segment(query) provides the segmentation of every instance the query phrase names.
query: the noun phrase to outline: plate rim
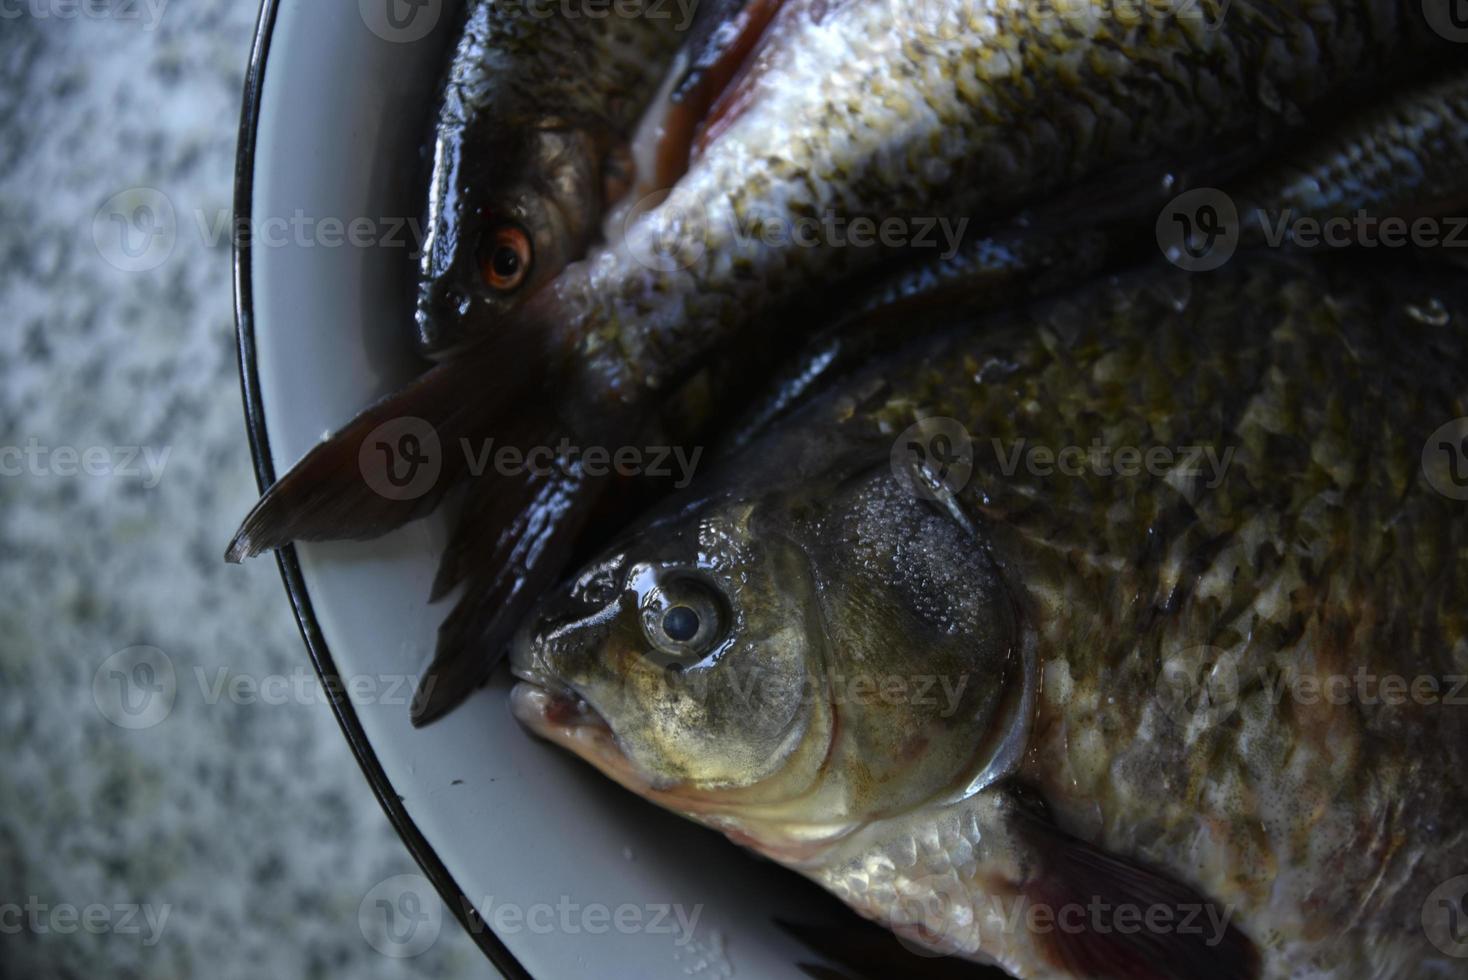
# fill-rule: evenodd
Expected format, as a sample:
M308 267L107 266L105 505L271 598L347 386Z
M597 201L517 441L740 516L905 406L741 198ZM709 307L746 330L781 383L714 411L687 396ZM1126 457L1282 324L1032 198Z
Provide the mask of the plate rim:
M294 546L286 546L275 553L279 570L301 637L344 737L385 814L418 865L465 930L499 971L510 980L534 979L482 917L407 812L366 735L345 690L315 613ZM235 236L232 258L236 341L243 409L257 486L261 493L276 481L256 362L250 236ZM281 0L262 0L245 77L236 156L233 201L234 220L252 215L255 155L265 72Z

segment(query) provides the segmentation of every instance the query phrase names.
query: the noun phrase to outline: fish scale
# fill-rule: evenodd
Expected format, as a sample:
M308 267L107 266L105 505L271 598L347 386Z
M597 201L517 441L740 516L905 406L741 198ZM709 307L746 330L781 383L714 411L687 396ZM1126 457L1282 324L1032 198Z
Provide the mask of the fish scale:
M530 628L514 649L517 716L634 790L803 873L918 948L996 962L1018 977L1412 978L1460 966L1428 933L1434 891L1468 868L1468 703L1448 703L1455 676L1468 676L1468 526L1461 501L1437 489L1422 469L1423 445L1468 406L1468 293L1450 266L1366 267L1349 256L1302 258L1246 252L1206 277L1157 263L1027 308L969 320L872 364L806 404L608 548L605 569L658 566L672 589L694 575L732 610L722 647L694 653L671 675L647 662L653 639L616 589L594 600L555 595L547 604L554 641ZM1102 922L1069 932L1030 925L1035 910L1086 916L1096 906L1203 919L1206 931L1149 930L1131 944ZM918 698L855 697L840 674L948 677L956 669L978 687L952 687L946 713ZM935 484L907 482L939 449L910 457L911 427L961 426L972 464ZM1116 450L1165 451L1135 472L1108 472L1100 458L1065 473L1022 453L1093 445ZM784 723L749 711L733 692L746 672L767 682ZM1379 689L1382 678L1433 679L1438 695L1398 703ZM544 704L571 697L588 722L564 724ZM793 663L803 664L818 696L792 702ZM1215 451L1198 473L1183 472L1191 446ZM761 760L739 779L741 757Z
M1400 0L1370 0L1344 5L1313 0L1235 0L1216 31L1186 17L1117 18L1109 0L1086 0L1074 16L1057 17L1020 0L944 5L948 26L915 24L908 6L897 3L848 4L814 25L808 3L789 0L752 66L753 104L706 150L660 205L627 227L632 247L618 240L553 286L555 316L570 319L562 334L585 358L596 390L635 400L643 387L661 387L727 336L730 327L792 298L811 281L839 281L880 260L885 248L767 247L740 237L757 217L792 228L799 217L832 212L844 218L937 215L989 220L1089 174L1163 153L1175 154L1230 133L1246 144L1298 125L1324 97L1357 88L1365 70L1382 79L1444 56L1444 45L1422 26L1418 5ZM676 269L647 261L644 249L653 226L676 245Z
M1410 923L1420 910L1421 890L1379 887L1360 909L1350 909L1370 879L1404 874L1405 862L1426 862L1446 881L1468 854L1461 828L1436 841L1390 800L1414 800L1425 813L1444 814L1464 799L1465 722L1446 706L1415 715L1389 707L1270 705L1266 689L1244 694L1238 723L1180 727L1157 715L1156 685L1168 657L1202 643L1226 641L1240 678L1292 669L1442 677L1468 672L1462 652L1463 601L1468 592L1468 532L1458 503L1417 484L1402 495L1402 479L1422 450L1405 436L1425 438L1463 404L1465 366L1444 335L1342 282L1284 281L1284 304L1266 297L1277 271L1254 272L1235 286L1277 327L1243 334L1226 321L1237 305L1196 287L1185 312L1163 332L1192 340L1189 359L1157 363L1177 380L1161 387L1145 364L1164 345L1132 326L1176 317L1167 289L1103 304L1091 326L1059 348L1037 341L978 343L1023 366L1001 384L954 387L950 373L924 365L890 381L925 411L964 419L981 439L995 431L1046 446L1085 445L1089 415L1133 420L1141 434L1159 401L1168 417L1193 423L1171 435L1220 438L1240 447L1217 490L1186 484L1182 560L1205 544L1213 557L1180 583L1185 594L1165 619L1150 621L1158 596L1174 592L1177 558L1135 549L1179 502L1163 476L1133 480L1004 474L990 460L962 495L983 521L1015 580L1034 597L1046 649L1069 665L1063 700L1042 698L1026 778L1041 787L1055 811L1111 849L1146 856L1172 867L1202 834L1211 856L1197 879L1206 894L1265 919L1306 909L1341 953L1305 952L1283 939L1277 952L1300 967L1341 954L1371 963L1374 948L1394 949L1379 933L1337 934L1324 923L1358 920ZM1232 413L1188 396L1196 375L1213 375L1242 395ZM1133 381L1111 390L1076 384L1110 356L1121 356ZM1152 796L1158 773L1173 773L1187 811L1159 820ZM1283 887L1268 872L1278 864L1320 869L1334 863L1331 877ZM1413 555L1396 537L1418 527L1444 546ZM1277 547L1273 567L1256 568L1249 527ZM1379 307L1406 336L1389 343L1367 319ZM1396 850L1384 869L1371 841L1384 836ZM1229 593L1255 599L1228 617ZM1352 558L1357 552L1379 557L1367 568ZM1240 831L1262 821L1262 840ZM1370 436L1352 453L1351 431ZM1104 507L1108 498L1127 502L1119 513ZM1015 418L1012 404L1040 406ZM1436 597L1423 609L1415 596Z
M646 90L654 87L682 37L675 4L641 3L638 16L588 16L594 5L574 2L554 8L525 0L477 0L472 4L459 50L462 54L449 73L447 110L463 112L465 122L475 112L490 109L504 114L503 124L543 126L550 106L567 121L594 120L621 134L629 131L647 102Z

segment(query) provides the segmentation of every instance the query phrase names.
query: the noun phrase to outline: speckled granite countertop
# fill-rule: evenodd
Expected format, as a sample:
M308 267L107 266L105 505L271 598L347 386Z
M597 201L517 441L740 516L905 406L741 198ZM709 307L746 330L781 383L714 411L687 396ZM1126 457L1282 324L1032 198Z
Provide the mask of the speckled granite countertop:
M315 686L273 562L225 566L222 546L256 494L242 418L234 349L228 232L212 243L208 228L229 213L240 93L257 9L251 0L25 0L0 9L0 510L0 894L0 972L24 976L351 976L485 976L492 969L449 916L430 949L408 960L384 957L365 938L357 912L374 883L417 868L387 822ZM147 271L123 271L108 199L138 186L162 191L178 212L178 241L165 262ZM155 647L171 666L177 688L166 713L146 693L162 684L156 653L137 654L136 646Z

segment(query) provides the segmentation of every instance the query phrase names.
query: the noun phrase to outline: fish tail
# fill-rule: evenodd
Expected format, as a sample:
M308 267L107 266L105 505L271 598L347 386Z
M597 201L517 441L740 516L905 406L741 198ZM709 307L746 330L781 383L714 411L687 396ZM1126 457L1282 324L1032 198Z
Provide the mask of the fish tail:
M461 448L479 435L493 430L495 423L536 381L543 358L526 356L515 349L527 346L510 333L502 343L493 343L436 366L398 392L368 407L333 435L313 448L266 491L244 520L226 549L226 560L235 563L296 541L361 540L378 537L434 510L452 488L468 477L473 460Z

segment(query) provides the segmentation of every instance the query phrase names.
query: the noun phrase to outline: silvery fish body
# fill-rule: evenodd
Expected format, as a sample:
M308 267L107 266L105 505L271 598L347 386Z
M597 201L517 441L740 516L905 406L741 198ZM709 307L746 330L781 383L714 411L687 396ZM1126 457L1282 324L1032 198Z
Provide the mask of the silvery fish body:
M770 312L818 284L849 282L898 255L953 254L965 235L1078 183L1123 169L1150 169L1160 181L1170 168L1201 154L1249 158L1282 134L1301 127L1331 98L1351 98L1449 57L1452 46L1428 29L1419 3L1408 0L1237 0L1228 4L1203 2L1165 11L1098 0L1043 5L1023 0L905 2L785 0L726 96L687 171L666 192L633 209L586 260L574 264L526 306L527 328L544 331L562 345L577 383L567 394L583 401L587 429L610 403L643 399L648 391L667 387L722 344L753 341Z
M1429 28L1415 0L1251 0L1190 4L1171 12L1094 0L1054 5L1008 0L915 3L729 0L711 23L740 25L727 47L743 59L710 104L685 172L661 196L609 214L602 243L537 289L512 293L487 333L402 391L367 410L291 469L246 519L228 552L236 559L301 539L375 536L432 510L453 485L471 480L462 454L449 452L438 480L421 498L385 499L359 477L360 448L380 426L395 418L420 418L444 447L483 442L623 446L640 441L674 406L672 396L721 352L789 348L823 316L781 316L824 290L850 290L921 251L949 253L970 230L1128 170L1127 185L1223 147L1229 160L1259 163L1283 135L1298 133L1312 113L1434 69L1457 49ZM481 682L536 595L553 581L605 493L607 480L571 466L549 475L497 474L471 496L432 593L438 599L461 587L463 597L440 632L431 690L414 717L422 723L440 715ZM513 246L502 266L491 254L492 277L526 268ZM1045 255L1044 246L1020 250L1018 266ZM715 397L705 411L725 415L729 400ZM452 290L440 295L452 310L464 297ZM1140 212L1115 204L1134 226Z

